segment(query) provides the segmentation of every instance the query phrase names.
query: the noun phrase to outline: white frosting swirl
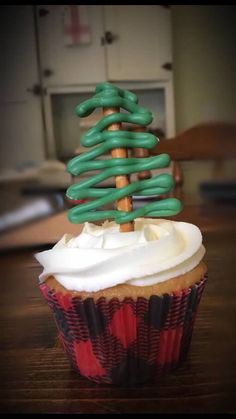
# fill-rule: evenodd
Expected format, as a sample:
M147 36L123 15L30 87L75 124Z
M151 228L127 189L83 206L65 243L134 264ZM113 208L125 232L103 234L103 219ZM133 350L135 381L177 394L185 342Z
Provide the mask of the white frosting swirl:
M52 249L38 253L34 256L44 268L39 281L44 281L48 276L52 275L68 290L93 292L124 283L140 286L152 285L172 278L190 271L199 264L206 250L202 244L202 236L199 228L192 224L183 222L176 222L163 219L135 219L135 232L120 233L118 225L113 222L105 222L101 227L90 223L85 223L82 233L76 237L66 234L62 238Z

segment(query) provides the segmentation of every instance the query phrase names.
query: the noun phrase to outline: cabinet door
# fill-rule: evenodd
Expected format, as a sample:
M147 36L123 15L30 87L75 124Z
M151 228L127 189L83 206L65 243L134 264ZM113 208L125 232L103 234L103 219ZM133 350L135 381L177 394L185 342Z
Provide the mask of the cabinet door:
M38 74L37 60L34 33L34 17L32 5L5 5L2 9L0 15L0 25L1 29L0 46L1 53L0 68L0 106L1 110L0 127L0 166L2 170L13 168L27 168L28 165L36 164L40 162L44 159L44 135Z
M167 80L171 78L171 71L164 69L163 65L172 62L171 41L171 22L170 9L163 6L123 6L105 6L105 25L107 37L106 47L107 53L107 67L109 80Z
M101 42L104 31L103 24L103 10L102 6L86 6L48 5L37 6L38 12L38 22L40 51L42 71L44 78L45 86L53 86L74 85L90 83L96 83L105 80L105 62L104 47ZM89 38L78 36L86 27L89 32Z

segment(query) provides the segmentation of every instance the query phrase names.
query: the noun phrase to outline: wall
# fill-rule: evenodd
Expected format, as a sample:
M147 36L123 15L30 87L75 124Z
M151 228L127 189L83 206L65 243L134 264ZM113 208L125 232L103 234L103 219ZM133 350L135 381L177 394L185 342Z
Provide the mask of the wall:
M180 132L198 123L209 121L236 121L236 7L219 5L173 5L172 10L172 27L174 74L174 87L176 122L176 133ZM212 165L208 163L197 164L185 163L183 167L185 172L185 192L192 192L197 189L200 182L213 177ZM231 178L235 172L235 165L229 162L226 166L225 176Z
M174 76L176 116L176 126L178 132L199 122L211 120L225 120L236 121L236 44L236 7L232 6L204 5L185 6L174 5L172 9L172 20Z

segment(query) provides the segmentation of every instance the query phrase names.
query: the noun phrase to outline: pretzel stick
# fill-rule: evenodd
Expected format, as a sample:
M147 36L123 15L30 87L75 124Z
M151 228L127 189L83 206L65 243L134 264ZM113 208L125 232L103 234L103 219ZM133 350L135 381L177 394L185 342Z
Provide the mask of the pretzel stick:
M117 210L129 212L133 210L132 201L132 197L124 197L117 201ZM116 184L116 188L121 188L128 185L130 183L129 176L125 175L120 176L116 176L115 180ZM112 149L111 154L112 158L127 158L128 154L127 149L123 148ZM134 222L128 222L120 225L120 232L127 232L134 231ZM104 108L103 111L104 116L107 116L111 114L119 112L119 108L113 107L108 108ZM121 130L121 123L115 123L110 125L107 129L111 131Z
M149 150L142 148L134 148L134 156L140 158L145 157L149 157ZM138 173L138 175L137 175L139 180L148 179L152 176L150 171L149 170L145 170ZM132 129L133 132L145 132L147 128L139 125L134 125Z

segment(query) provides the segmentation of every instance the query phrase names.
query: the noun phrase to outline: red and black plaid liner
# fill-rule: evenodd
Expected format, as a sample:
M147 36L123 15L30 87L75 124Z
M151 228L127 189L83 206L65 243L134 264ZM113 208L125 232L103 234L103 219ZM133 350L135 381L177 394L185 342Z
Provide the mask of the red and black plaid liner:
M91 298L84 299L63 295L52 290L44 283L39 286L50 307L53 312L60 338L64 348L75 368L79 371L81 375L97 383L124 384L131 384L144 382L148 380L155 380L171 369L175 368L186 358L191 340L192 332L197 310L207 278L206 275L200 282L185 290L171 294L165 294L161 297L153 295L148 299L139 297L136 301L130 298L126 298L121 302L115 298L109 301L102 297L96 301Z

